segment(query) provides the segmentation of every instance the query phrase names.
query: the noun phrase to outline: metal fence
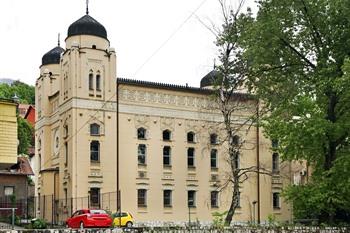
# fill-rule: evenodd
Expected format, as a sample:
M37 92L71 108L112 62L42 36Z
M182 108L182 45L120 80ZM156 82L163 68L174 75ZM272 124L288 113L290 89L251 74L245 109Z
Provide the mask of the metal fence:
M16 213L15 211L17 221L24 220L29 220L33 218L41 218L45 220L52 225L62 225L67 218L72 215L73 212L79 209L95 208L99 208L104 209L111 212L116 210L116 192L111 192L109 193L105 193L100 195L98 199L95 198L93 199L89 196L74 198L57 199L54 195L39 196L33 197L29 197L25 199L15 199L8 197L0 198L0 208L17 208ZM4 221L9 220L12 213L9 209L8 211L0 211L0 220Z

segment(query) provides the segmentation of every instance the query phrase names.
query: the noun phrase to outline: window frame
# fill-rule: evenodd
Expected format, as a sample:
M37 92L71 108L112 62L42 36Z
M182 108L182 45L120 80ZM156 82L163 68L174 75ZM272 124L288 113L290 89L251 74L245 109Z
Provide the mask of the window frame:
M190 207L195 208L196 206L196 191L194 190L188 190L187 193L187 206Z
M100 162L100 151L101 147L100 146L100 142L97 140L92 140L90 143L90 161L93 162ZM93 150L92 146L97 146L97 150ZM93 158L96 156L97 156L97 158Z
M166 207L172 207L172 190L168 189L164 189L166 190L163 190L163 206Z
M213 145L217 145L218 143L218 135L216 133L212 133L211 135L210 133L210 144Z
M172 134L170 130L168 129L164 130L163 129L162 135L163 141L171 141L171 138Z
M96 74L96 79L95 82L96 80L95 86L96 84L96 89L97 91L101 91L101 76L98 72L98 74Z
M90 71L89 74L88 83L88 87L90 91L94 90L94 77L93 72Z
M163 166L171 166L171 147L169 146L164 146L163 149ZM166 151L164 150L168 149L168 154L165 154ZM168 163L165 163L166 158L168 161Z
M99 124L95 123L91 124L90 125L90 136L100 136L101 134L101 128ZM96 131L96 132L93 131L97 130Z
M146 157L147 155L147 146L144 144L138 144L137 157L138 155L137 159L138 157L138 165L146 165L147 163ZM143 154L140 152L142 152L141 149L142 148L144 148Z
M275 151L272 155L272 172L274 173L278 173L279 171L279 154L276 152Z
M15 186L9 185L5 185L3 190L5 191L3 192L5 197L9 197L10 196L15 195ZM9 188L11 188L12 192L11 194L6 194L6 190Z
M218 150L216 149L211 149L210 154L210 167L214 169L217 168L218 168L218 159L217 161ZM213 167L213 163L214 161L215 165ZM215 158L213 157L215 154ZM213 153L214 152L216 153Z
M90 188L89 194L90 198L90 204L93 206L100 206L101 202L101 192L100 188L95 187L91 187L93 188ZM96 192L96 193L93 192L97 191Z
M192 131L191 131L187 133L187 142L190 143L195 143L196 141L196 136L195 138L196 134Z
M218 193L220 192L216 191L211 191L210 194L210 200L211 208L216 208L220 207L218 205Z
M280 197L280 193L278 192L273 192L272 195L272 201L273 209L280 209L281 207Z
M142 140L146 140L146 138L147 130L143 127L141 127L137 129L137 139Z
M190 146L187 150L187 167L192 168L196 167L195 166L195 148L191 147ZM191 163L189 162L192 161Z
M146 207L147 205L147 189L137 189L137 206L140 207Z

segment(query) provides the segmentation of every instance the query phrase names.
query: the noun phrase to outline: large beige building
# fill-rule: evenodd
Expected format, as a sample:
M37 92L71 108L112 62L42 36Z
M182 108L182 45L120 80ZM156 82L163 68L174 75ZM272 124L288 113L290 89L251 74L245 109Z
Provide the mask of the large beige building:
M43 56L40 68L40 75L36 83L36 155L37 161L36 182L37 186L36 191L39 201L36 207L38 216L57 222L62 221L74 211L80 208L103 208L113 211L117 210L117 185L120 190L120 204L122 210L131 212L137 222L185 222L190 219L205 222L212 222L212 212L225 212L229 207L231 196L230 187L218 192L227 175L228 168L225 156L225 143L221 143L224 137L220 124L222 118L219 111L215 110L211 97L210 84L211 73L202 79L201 88L149 82L126 79L117 79L117 69L116 52L110 45L105 28L87 13L69 26L64 48L57 46ZM251 127L248 131L242 130L241 136L245 141L244 149L238 162L240 167L259 166L274 171L271 176L253 173L249 177L241 186L240 197L240 206L234 216L234 222L265 220L272 214L281 220L289 220L291 216L291 208L280 197L282 187L290 183L293 173L289 164L279 164L278 154L271 153L271 141L263 137L262 129ZM242 122L245 113L237 114L236 123ZM253 102L247 101L247 106Z

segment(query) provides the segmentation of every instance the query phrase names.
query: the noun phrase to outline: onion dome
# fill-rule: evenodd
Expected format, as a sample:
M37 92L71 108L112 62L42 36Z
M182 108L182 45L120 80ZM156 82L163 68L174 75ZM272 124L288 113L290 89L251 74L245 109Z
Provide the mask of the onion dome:
M219 73L215 70L213 70L210 72L205 76L201 79L200 83L200 87L203 88L213 86L219 75Z
M70 25L68 29L68 37L78 35L91 35L101 37L105 39L107 39L107 33L105 27L93 18L87 14L82 17Z
M60 63L61 53L63 53L65 50L59 46L56 46L56 47L46 53L42 58L42 65L54 64L58 64Z

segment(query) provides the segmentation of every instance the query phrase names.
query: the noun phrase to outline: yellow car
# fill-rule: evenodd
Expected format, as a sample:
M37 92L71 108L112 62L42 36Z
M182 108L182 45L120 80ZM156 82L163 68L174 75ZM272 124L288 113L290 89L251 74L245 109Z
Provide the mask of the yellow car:
M122 212L121 211L120 216L118 212L113 214L113 226L121 226L132 227L134 222L133 217L130 213L126 212Z

